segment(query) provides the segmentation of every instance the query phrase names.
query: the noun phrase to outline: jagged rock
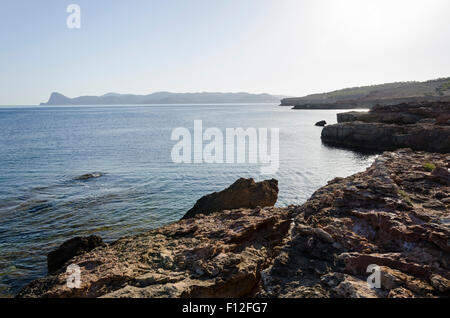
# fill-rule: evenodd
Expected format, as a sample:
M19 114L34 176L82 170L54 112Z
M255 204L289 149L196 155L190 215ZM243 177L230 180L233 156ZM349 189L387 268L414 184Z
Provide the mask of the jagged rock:
M274 206L278 197L278 181L274 179L256 183L253 179L247 179L241 178L234 183L228 188L220 192L213 193L205 196L198 200L192 209L187 212L183 219L191 218L198 214L208 214L213 212L243 208L250 208Z
M318 122L314 125L317 126L323 127L327 125L327 122L324 120Z
M430 280L433 287L443 293L445 293L449 291L450 289L450 280L446 279L443 277L437 274L435 274L431 276Z
M317 190L304 205L281 208L272 207L248 209L227 210L187 219L135 236L123 238L107 246L97 248L88 253L71 258L70 262L81 267L81 289L69 289L66 285L67 273L60 271L31 283L22 290L18 297L449 297L450 263L450 200L450 187L436 179L432 172L424 171L423 164L428 163L448 169L450 162L448 155L402 149L392 153L384 153L365 171L346 178L338 178ZM380 266L381 288L370 288L366 281L368 265ZM438 200L444 207L427 203Z
M393 289L389 292L388 297L389 298L414 298L414 294L410 291L404 288L400 287L400 288Z
M442 183L446 185L450 185L450 173L448 168L441 167L437 167L437 168L433 170L432 175L433 178L437 181Z
M450 127L447 123L450 118L450 101L449 102L408 103L386 106L376 106L369 112L350 112L337 115L338 124L327 126L322 130L322 141L327 144L357 148L380 150L393 150L401 148L410 148L416 150L444 153L450 152Z
M100 246L106 246L101 237L97 236L90 236L88 237L76 237L65 242L56 250L49 253L47 259L48 272L52 273L59 270L64 266L66 262L73 258L74 256L81 255L90 251Z
M353 277L348 275L346 275L342 282L337 286L334 290L338 296L348 298L378 298L376 290L372 289L368 286L367 282Z
M41 280L35 281L22 290L18 297L208 297L238 297L252 295L258 286L261 271L265 269L286 237L290 227L292 210L271 207L262 209L245 209L218 212L203 217L184 220L136 236L123 238L110 245L95 249L89 253L75 257L70 262L81 267L81 289L71 289L66 286L67 273L60 272Z

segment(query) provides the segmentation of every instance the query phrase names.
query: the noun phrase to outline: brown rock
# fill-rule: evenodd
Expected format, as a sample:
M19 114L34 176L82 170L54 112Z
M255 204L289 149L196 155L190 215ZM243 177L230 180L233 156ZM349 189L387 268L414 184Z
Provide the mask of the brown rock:
M449 292L450 290L450 280L446 279L443 277L437 274L435 274L431 276L430 281L432 286L440 292L443 293Z
M256 183L253 179L244 179L242 178L238 180L228 188L220 192L213 193L199 199L192 209L187 212L183 219L191 218L199 214L209 214L213 212L243 208L250 208L274 206L278 197L278 181L274 179Z
M65 263L74 257L88 252L100 246L106 246L101 237L97 236L90 236L88 237L76 237L65 242L56 250L49 253L47 257L47 264L49 273L55 272L65 265Z
M98 248L90 252L73 258L70 262L81 267L81 289L69 289L66 285L67 273L60 272L41 280L35 281L22 290L18 297L208 297L242 297L251 295L257 287L263 270L267 267L277 248L287 236L290 226L291 210L285 209L266 208L258 210L244 209L214 213L204 217L184 220L137 236L124 238L110 245Z
M388 298L414 298L414 294L410 291L404 288L400 287L401 288L397 288L390 291L388 295Z

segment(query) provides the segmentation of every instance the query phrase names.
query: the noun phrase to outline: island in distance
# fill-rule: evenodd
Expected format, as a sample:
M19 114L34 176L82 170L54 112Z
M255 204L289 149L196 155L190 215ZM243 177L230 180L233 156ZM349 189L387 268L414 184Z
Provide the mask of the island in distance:
M138 95L110 93L99 96L82 96L74 98L70 98L54 91L46 103L41 103L40 106L55 105L59 106L66 105L115 105L138 104L195 104L218 103L279 103L281 99L286 98L286 96L265 94L252 94L243 92L235 93L219 93L211 92L189 93L181 93L159 92L146 95Z
M303 97L297 97L285 98L281 100L281 106L293 106L293 109L345 109L364 108L369 109L377 105L397 105L403 103L450 101L450 77L421 82L413 81L381 84L377 85L348 88L325 93L308 95Z

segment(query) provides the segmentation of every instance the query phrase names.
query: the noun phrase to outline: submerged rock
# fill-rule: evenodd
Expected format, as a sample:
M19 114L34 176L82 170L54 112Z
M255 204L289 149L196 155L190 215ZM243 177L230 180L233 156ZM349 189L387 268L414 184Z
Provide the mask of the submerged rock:
M104 175L103 173L99 172L92 172L94 173L90 173L79 176L75 178L75 180L82 181L91 179L98 178Z
M199 214L208 214L213 212L243 208L250 208L274 206L277 200L279 191L278 186L278 181L274 179L255 183L254 179L247 179L241 178L234 183L228 188L220 192L213 193L205 196L198 200L194 207L186 213L183 219L191 218Z
M94 249L101 246L106 246L101 237L97 236L90 236L88 237L76 237L65 242L56 250L49 253L47 259L48 272L51 273L55 272L62 268L65 264L68 261L74 257L89 252Z
M66 284L67 274L61 271L31 283L22 290L17 297L450 297L450 188L445 181L446 175L442 169L450 169L450 157L446 154L418 152L403 149L392 153L384 153L365 171L346 178L337 178L315 192L304 205L298 206L227 210L187 219L139 235L123 238L114 243L74 257L69 261L81 267L81 289L69 289ZM368 265L379 265L381 288L371 289L366 282ZM442 168L433 173L423 169L426 162Z

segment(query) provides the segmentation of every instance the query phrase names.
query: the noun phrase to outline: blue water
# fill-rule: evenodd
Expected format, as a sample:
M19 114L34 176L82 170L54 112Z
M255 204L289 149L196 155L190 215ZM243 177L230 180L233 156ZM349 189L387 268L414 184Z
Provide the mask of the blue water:
M225 188L240 177L252 177L258 180L275 177L279 180L280 191L278 205L301 204L317 189L336 176L344 177L365 169L373 160L373 156L359 154L351 151L327 147L320 142L321 128L313 126L316 121L325 120L329 123L336 123L336 110L302 111L268 104L248 105L181 105L62 107L0 107L0 294L9 295L16 293L25 284L34 279L46 275L46 254L64 241L74 236L96 234L110 241L125 235L131 235L178 220L202 195ZM177 127L193 128L193 122L198 119L203 120L203 127L234 128L280 128L280 167L276 175L260 176L260 165L238 164L174 164L171 159L171 149L176 142L170 139L172 130ZM104 176L88 180L75 180L79 175L100 171Z

